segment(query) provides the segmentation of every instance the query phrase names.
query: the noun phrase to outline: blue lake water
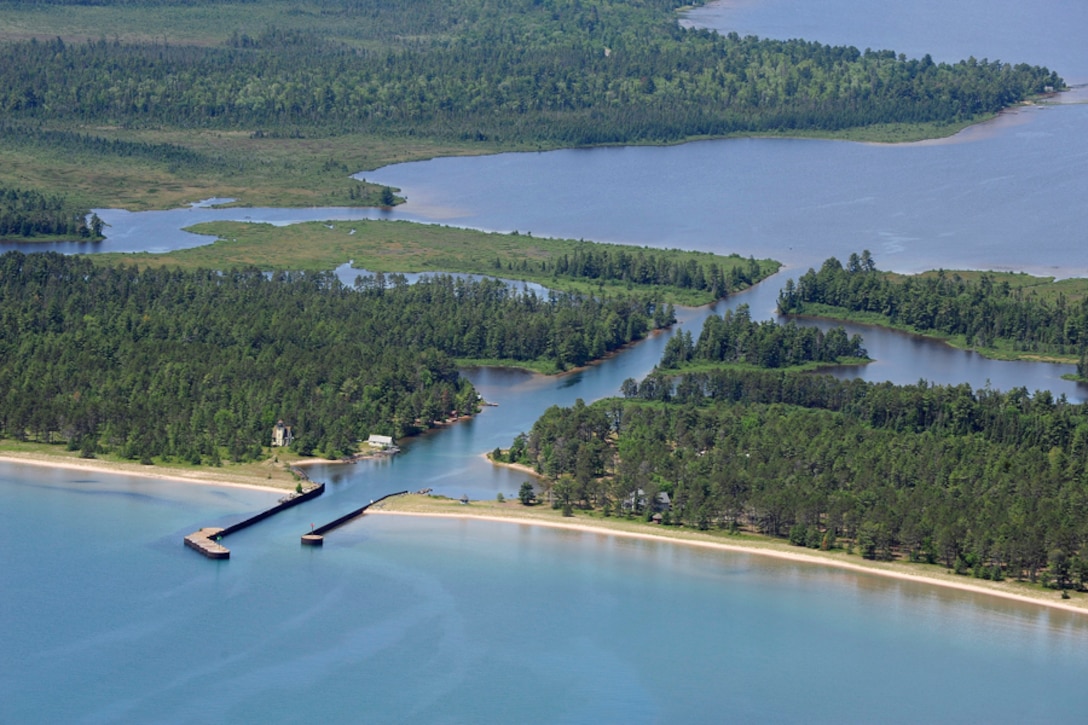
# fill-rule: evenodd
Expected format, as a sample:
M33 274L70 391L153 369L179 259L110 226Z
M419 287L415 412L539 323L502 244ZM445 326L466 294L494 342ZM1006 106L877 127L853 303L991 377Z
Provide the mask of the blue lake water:
M196 527L268 504L269 494L120 478L100 479L0 465L1 521L7 562L1 572L0 630L6 646L0 682L0 720L7 722L191 722L195 720L262 722L620 722L731 721L976 722L1075 721L1083 710L1082 684L1088 672L1088 622L1083 618L871 577L744 556L698 551L672 545L492 523L373 516L339 531L318 550L300 547L296 536L307 529L312 511L303 505L231 538L234 559L210 563L181 546L180 535Z
M368 180L400 187L408 202L394 212L397 217L507 231L742 254L779 259L799 273L833 255L845 260L851 253L870 248L880 268L912 273L936 268L1020 270L1042 275L1083 276L1088 272L1083 199L1087 197L1088 104L1067 104L1023 108L943 142L885 145L797 139L746 139L698 142L680 146L583 149L474 158L444 158L393 166L360 175Z
M873 50L889 49L916 59L929 53L935 61L953 63L971 57L1008 62L1044 65L1058 72L1071 84L1088 83L1088 46L1083 41L1083 32L1088 22L1088 8L1075 0L1039 0L1029 3L1012 0L912 0L903 3L892 0L817 0L728 0L710 3L685 14L687 24L714 28L718 31L783 39L797 38Z
M597 366L555 380L492 368L467 371L486 399L500 403L469 422L409 441L393 460L310 469L330 486L326 495L230 538L231 561L209 562L181 546L181 537L201 526L230 523L273 503L276 494L0 465L0 722L190 722L196 719L283 722L652 722L683 721L990 722L1083 721L1088 673L1088 618L867 576L662 544L485 522L367 517L333 533L320 551L298 546L299 534L388 491L429 487L454 496L487 497L516 491L522 476L489 465L480 455L527 429L546 406L613 395L624 378L646 375L668 337L660 334ZM889 147L824 141L734 140L661 148L579 150L403 164L363 175L402 188L410 201L388 217L553 235L769 256L788 262L790 275L833 255L871 248L880 266L909 272L933 267L1017 269L1064 276L1088 273L1083 203L1088 187L1088 105L1067 104L1020 110L948 142ZM950 61L968 55L1047 64L1072 81L1088 79L1087 6L1078 2L999 2L742 0L694 12L691 17L724 30L883 48ZM1061 366L1005 366L905 336L871 330L863 333L877 362L861 372L868 378L1047 387L1084 401L1083 388L1060 381ZM198 220L247 217L281 223L305 219L353 219L382 213L356 210L183 210L138 214L102 210L111 236L102 249L171 249L205 242L177 230ZM758 316L771 316L781 276L718 307L748 302ZM696 329L706 311L682 311L682 325Z

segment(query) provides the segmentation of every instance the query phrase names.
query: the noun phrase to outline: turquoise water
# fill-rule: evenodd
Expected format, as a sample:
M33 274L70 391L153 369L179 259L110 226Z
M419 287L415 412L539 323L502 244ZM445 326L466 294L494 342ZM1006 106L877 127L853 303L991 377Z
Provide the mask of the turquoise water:
M980 597L752 556L699 551L673 545L488 522L368 516L333 534L322 549L301 548L297 537L309 527L305 504L231 538L232 560L211 563L181 546L181 536L199 526L240 516L271 503L267 493L60 472L0 464L4 566L0 573L0 637L5 650L0 688L0 722L191 722L195 720L259 722L418 722L931 721L1014 722L1079 719L1085 703L1082 685L1088 675L1088 620Z

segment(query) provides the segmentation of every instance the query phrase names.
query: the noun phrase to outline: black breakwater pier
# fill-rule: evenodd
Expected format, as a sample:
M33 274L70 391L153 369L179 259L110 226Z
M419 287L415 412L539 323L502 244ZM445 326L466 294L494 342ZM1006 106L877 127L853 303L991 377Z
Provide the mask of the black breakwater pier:
M210 559L229 559L230 551L219 542L224 537L249 527L275 514L321 495L325 489L325 484L321 483L308 487L300 493L291 493L283 498L274 506L242 521L225 528L203 528L185 537L184 544Z
M389 498L407 494L407 490L404 491L388 494L317 528L306 534L301 537L301 543L305 545L316 546L322 546L324 535L333 530L347 523L353 519L364 514L368 508Z

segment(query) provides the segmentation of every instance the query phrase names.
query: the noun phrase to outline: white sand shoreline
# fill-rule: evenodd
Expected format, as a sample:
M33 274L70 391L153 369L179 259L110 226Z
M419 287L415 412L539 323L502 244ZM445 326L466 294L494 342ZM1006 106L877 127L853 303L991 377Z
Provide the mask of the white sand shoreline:
M31 454L22 455L9 453L0 454L0 463L4 463L69 470L95 474L131 476L153 480L163 480L201 485L242 488L282 495L289 489L276 486L225 480L215 477L213 473L195 470L191 475L176 469L154 470L155 467L139 467L106 463L92 459L68 459L54 456Z
M582 523L573 523L536 518L466 513L395 511L372 508L367 514L472 520L536 526L690 546L706 549L763 556L797 563L830 567L964 592L985 595L1026 604L1036 605L1082 615L1088 615L1088 605L1081 606L1068 600L1052 600L1039 596L1033 596L975 584L922 575L879 566L862 564L798 552L785 551L777 548L666 536Z
M895 565L864 564L805 553L788 551L775 547L721 542L627 530L588 523L559 521L516 515L502 516L469 512L441 512L391 511L378 508L369 510L367 514L472 520L536 526L595 534L698 547L704 549L758 555L803 564L818 565L987 596L1084 615L1088 615L1088 600L1082 605L1068 600L1048 599L1042 594L1034 596L971 583L895 570ZM162 480L199 485L240 488L282 495L287 488L218 479L212 471L194 471L190 474L176 469L157 470L118 463L107 463L93 459L70 459L44 454L21 454L0 453L0 463L61 469L93 474L133 476L150 480Z

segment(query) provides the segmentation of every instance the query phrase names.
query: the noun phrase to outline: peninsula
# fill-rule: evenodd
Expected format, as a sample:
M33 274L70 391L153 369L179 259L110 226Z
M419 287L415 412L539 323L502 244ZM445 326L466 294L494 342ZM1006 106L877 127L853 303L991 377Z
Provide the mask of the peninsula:
M1088 615L1088 595L1077 593L1063 600L1057 592L1024 582L1009 581L997 582L971 579L940 568L909 562L884 562L870 561L841 550L830 552L800 549L780 540L749 534L731 534L725 530L699 531L684 527L673 527L617 516L609 517L582 512L570 517L546 505L524 506L516 500L463 502L443 497L412 494L390 498L368 510L367 514L442 517L547 527L610 536L628 537L734 553L771 557L807 565L830 567L990 596Z

